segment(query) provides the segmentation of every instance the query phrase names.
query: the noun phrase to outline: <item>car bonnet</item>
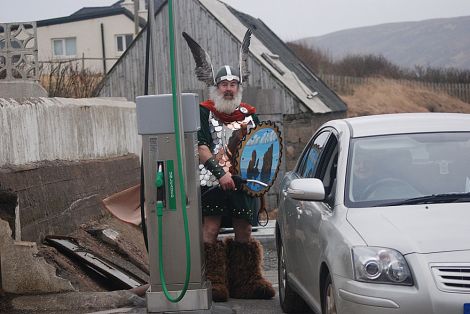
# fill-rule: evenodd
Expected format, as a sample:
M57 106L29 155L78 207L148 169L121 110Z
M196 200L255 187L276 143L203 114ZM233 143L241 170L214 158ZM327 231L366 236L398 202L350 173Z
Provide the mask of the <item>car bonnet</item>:
M360 235L369 246L374 246L392 248L397 250L403 254L416 253L427 253L462 250L470 250L470 203L454 203L452 204L434 204L361 208L349 208L347 215L347 220Z

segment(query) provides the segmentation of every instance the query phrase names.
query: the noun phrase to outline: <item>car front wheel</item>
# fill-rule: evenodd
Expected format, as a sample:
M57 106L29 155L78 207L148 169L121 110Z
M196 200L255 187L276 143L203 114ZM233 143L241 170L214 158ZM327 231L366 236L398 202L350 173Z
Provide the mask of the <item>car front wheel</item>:
M279 293L280 304L282 309L285 313L301 313L310 312L310 309L300 296L292 289L288 281L284 247L281 240L278 244L278 271Z
M322 314L335 314L337 313L336 306L335 295L333 285L330 274L328 274L323 285L322 290Z

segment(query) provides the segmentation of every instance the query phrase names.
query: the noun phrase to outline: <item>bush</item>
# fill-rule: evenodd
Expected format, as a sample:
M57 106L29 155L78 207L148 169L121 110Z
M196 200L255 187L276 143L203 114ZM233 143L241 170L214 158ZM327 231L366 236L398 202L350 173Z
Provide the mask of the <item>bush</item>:
M378 55L380 56L368 54L370 55L350 55L335 63L334 68L334 74L343 76L362 77L378 77L376 76L398 79L404 76L404 72L400 68L389 61L384 56Z
M330 57L320 49L312 48L308 47L303 43L295 43L291 42L287 43L288 47L295 53L298 58L300 58L307 67L314 72L319 73L331 73L334 67L334 63Z
M40 70L40 82L47 91L48 91L49 97L84 98L93 97L93 92L101 81L104 76L100 73L95 73L87 69L80 69L78 62L68 61L63 61L59 62L55 62L43 63Z
M323 51L317 48L308 47L305 43L299 43L289 42L287 45L308 68L319 75L326 74L355 77L381 77L395 79L403 79L439 83L470 83L470 70L464 70L452 68L436 68L419 66L415 66L414 69L402 68L394 64L381 55L349 55L340 60L335 61Z

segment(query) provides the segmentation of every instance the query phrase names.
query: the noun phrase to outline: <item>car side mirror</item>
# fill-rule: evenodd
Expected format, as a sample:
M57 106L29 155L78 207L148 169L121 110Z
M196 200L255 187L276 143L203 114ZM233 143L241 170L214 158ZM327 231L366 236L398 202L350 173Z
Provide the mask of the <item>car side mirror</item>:
M289 186L287 189L287 193L288 197L298 200L313 201L323 201L325 198L325 191L323 183L320 179L312 178L303 178L301 179L295 179L291 181Z

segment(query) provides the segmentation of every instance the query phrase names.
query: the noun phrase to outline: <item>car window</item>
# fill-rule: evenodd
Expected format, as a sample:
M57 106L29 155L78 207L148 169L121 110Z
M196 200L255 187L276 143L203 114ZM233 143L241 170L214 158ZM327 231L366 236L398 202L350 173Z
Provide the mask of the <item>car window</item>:
M329 136L331 132L329 131L325 131L320 133L310 142L308 147L305 151L299 163L299 168L298 166L297 172L301 177L308 178L313 178L316 172L320 156L323 150Z
M339 153L338 144L338 140L334 131L331 136L329 136L327 143L324 148L319 160L316 172L315 177L321 180L323 184L325 192L325 197L324 202L328 204L332 209L335 204L335 192L337 172L338 151Z
M348 207L378 206L421 197L437 195L470 193L470 133L466 132L443 132L439 133L405 134L369 137L352 139L350 147L350 155L348 159L346 189L345 201ZM466 197L458 201L469 201Z
M324 149L324 153L322 155L320 159L318 168L315 177L319 179L323 182L325 189L325 195L328 196L332 190L336 177L338 154L338 141L335 135L331 135Z

